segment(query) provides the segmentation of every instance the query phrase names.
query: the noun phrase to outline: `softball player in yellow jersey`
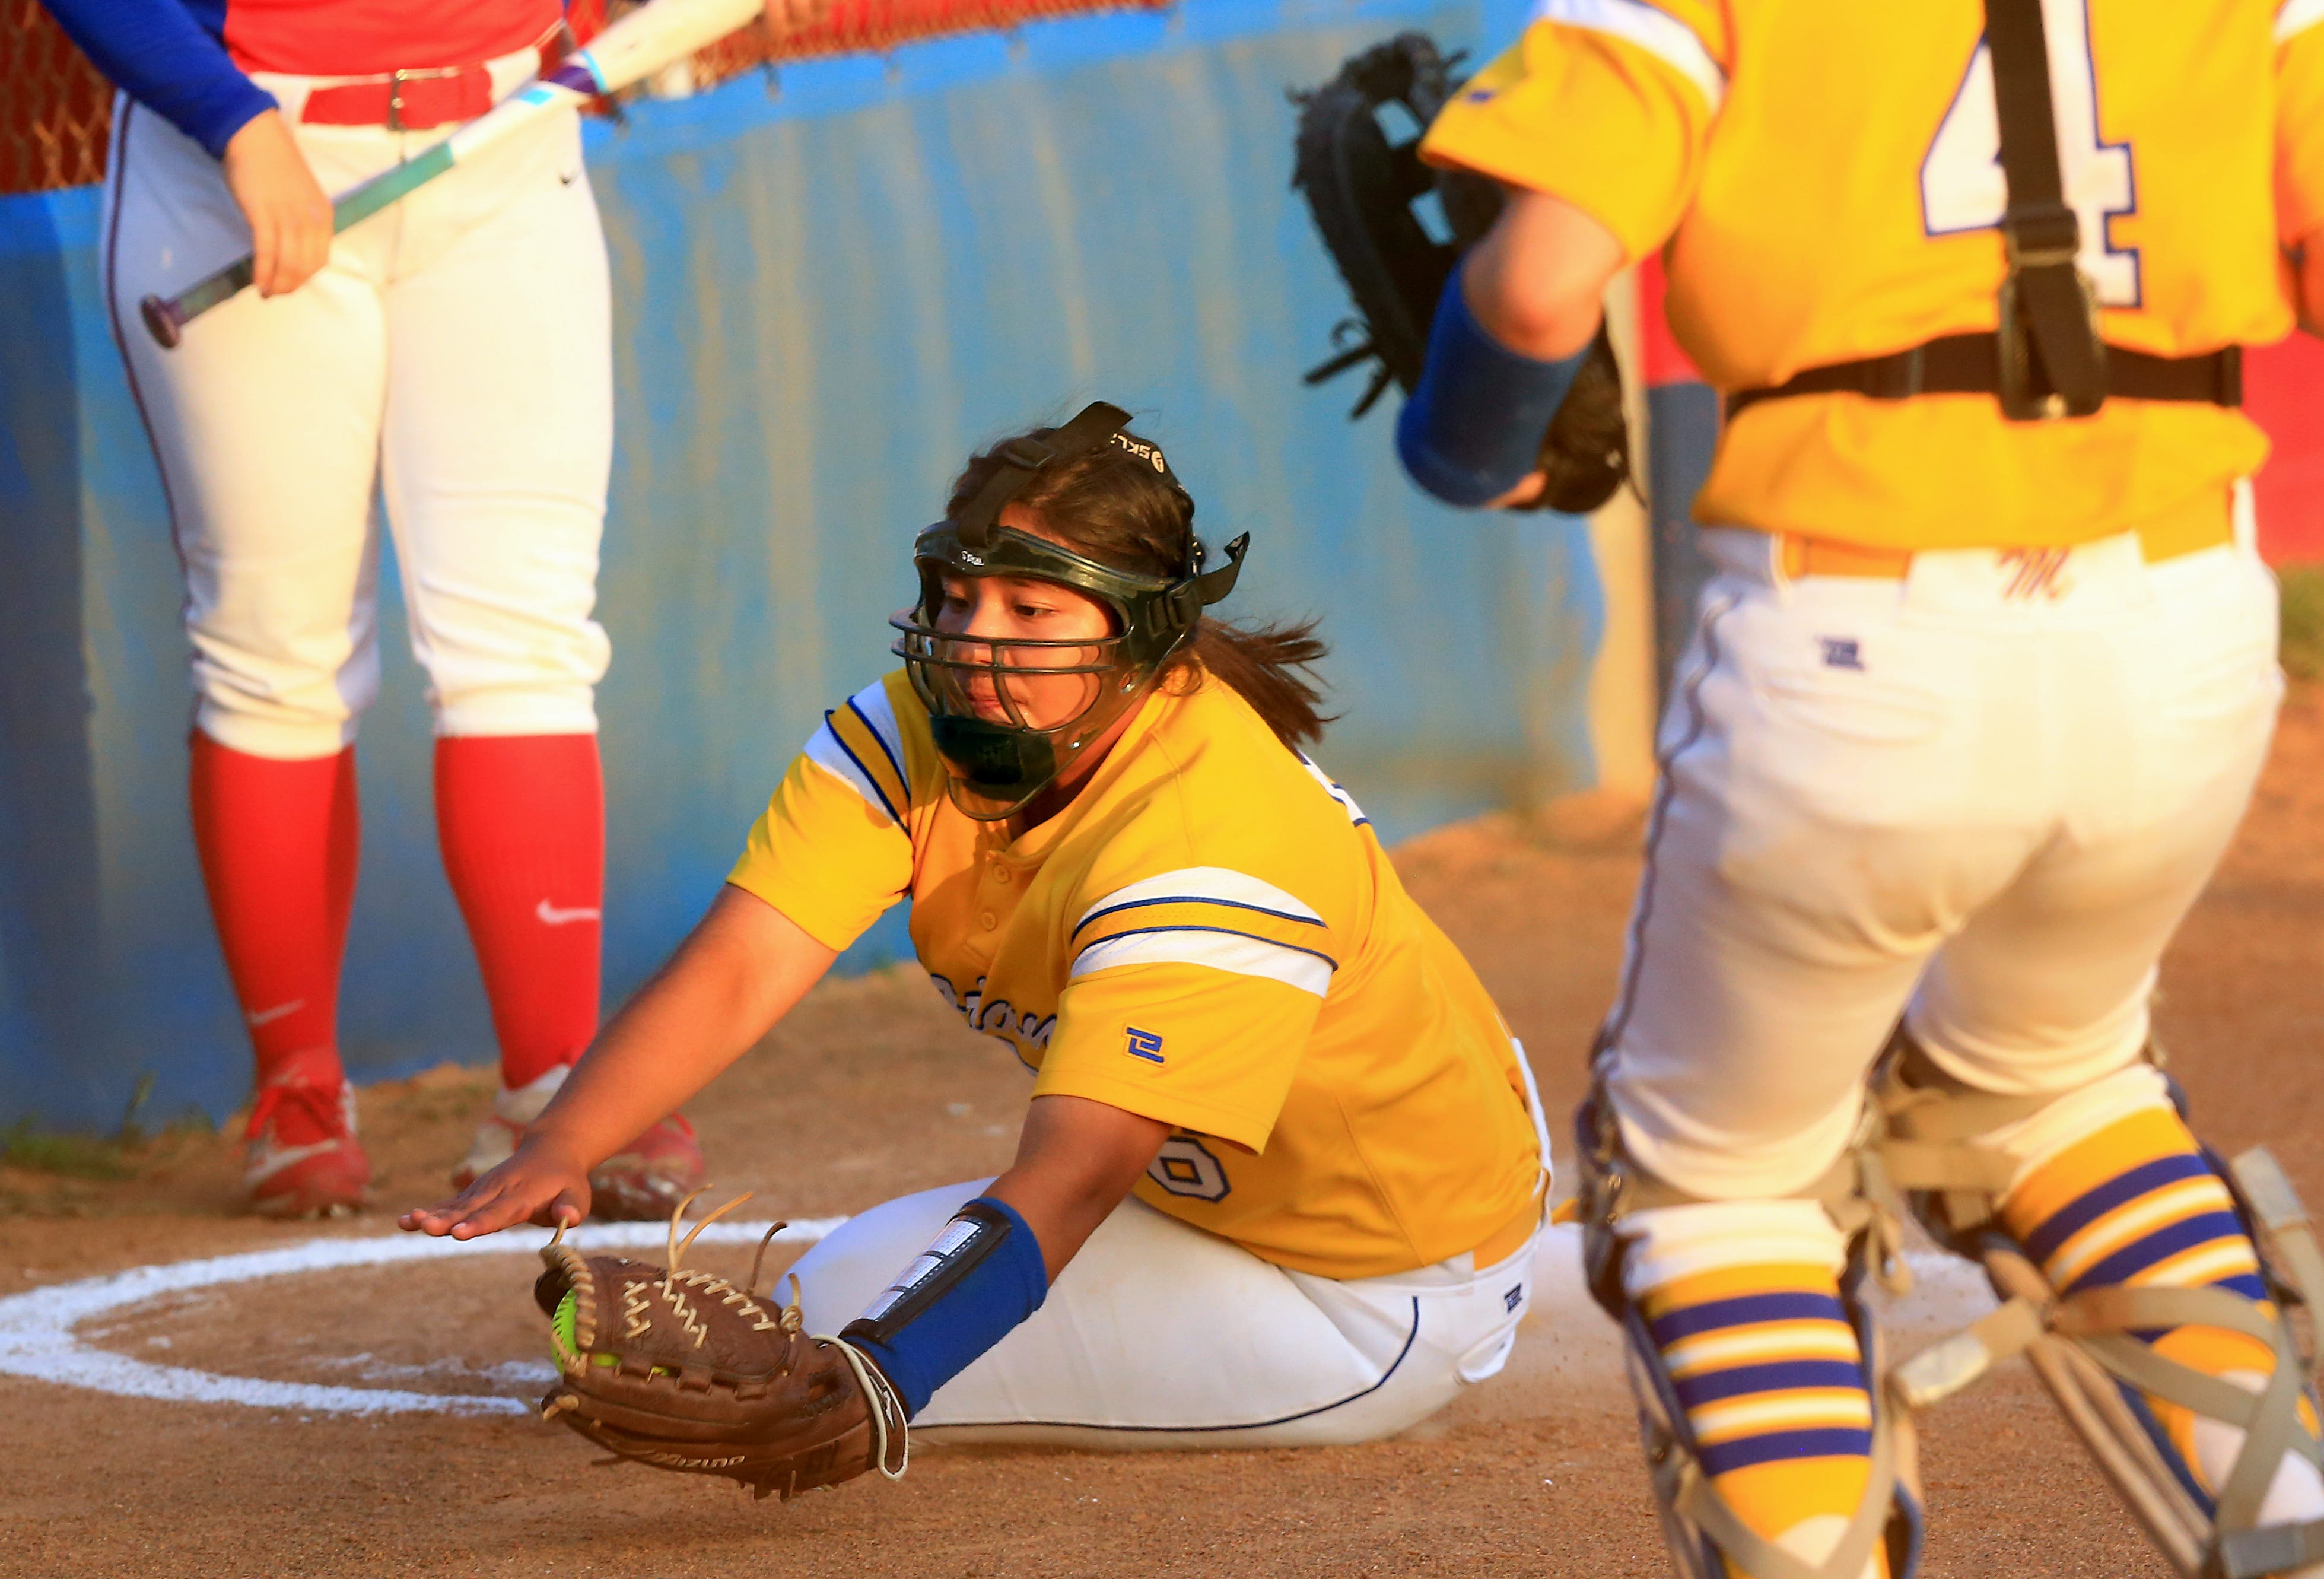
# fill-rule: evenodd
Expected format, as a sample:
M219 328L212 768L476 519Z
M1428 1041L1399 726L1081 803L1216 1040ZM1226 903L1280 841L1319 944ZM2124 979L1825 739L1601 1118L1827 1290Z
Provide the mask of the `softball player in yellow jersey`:
M1467 963L1409 898L1356 804L1296 748L1320 727L1297 666L1322 654L1306 630L1240 632L1201 614L1232 587L1247 539L1206 574L1188 500L1157 448L1122 430L1123 411L1097 404L1061 429L1038 429L974 459L916 551L923 594L897 621L906 668L835 707L776 790L710 918L604 1035L510 1161L446 1208L408 1215L407 1225L460 1236L586 1209L586 1161L696 1089L753 1042L888 906L908 899L914 947L945 1000L1033 1072L1032 1101L1016 1165L1005 1175L892 1201L851 1220L798 1264L809 1330L841 1333L881 1365L921 1427L960 1436L1155 1447L1360 1441L1409 1426L1502 1367L1528 1299L1548 1154L1524 1059Z
M1498 178L1512 200L1446 293L1398 444L1423 485L1466 505L1525 500L1533 444L1596 328L1603 286L1628 262L1663 248L1678 341L1728 397L1729 420L1696 510L1716 567L1661 734L1662 777L1619 999L1605 1022L1582 1128L1597 1292L1630 1333L1673 1547L1692 1573L1835 1579L1913 1568L1919 1539L1908 1465L1855 1289L1853 1171L1874 1060L1895 1135L1941 1143L1959 1207L1940 1229L1997 1234L2092 1321L2120 1415L2226 1573L2308 1572L2324 1555L2313 1408L2275 1377L2283 1330L2241 1209L2144 1054L2157 958L2233 833L2264 753L2278 698L2274 586L2253 552L2245 486L2266 446L2238 409L2236 346L2277 339L2324 304L2324 6L2314 0L1539 0L1522 41L1469 83L1426 134L1425 156ZM2078 398L2054 349L2096 330L2104 383ZM2071 323L2022 308L2040 271L2070 268ZM2232 1399L2265 1390L2272 1401L2246 1419Z

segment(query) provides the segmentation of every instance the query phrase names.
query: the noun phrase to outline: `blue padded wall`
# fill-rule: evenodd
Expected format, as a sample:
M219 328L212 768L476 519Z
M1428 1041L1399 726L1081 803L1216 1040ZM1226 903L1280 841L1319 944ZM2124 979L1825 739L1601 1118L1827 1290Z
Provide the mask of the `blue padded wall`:
M825 708L888 668L886 615L910 595L906 549L973 446L1102 396L1133 409L1195 494L1206 539L1253 532L1251 567L1228 614L1323 615L1338 722L1320 754L1392 838L1474 810L1591 783L1584 688L1603 621L1584 531L1571 519L1457 517L1420 499L1393 465L1386 408L1351 427L1352 383L1314 392L1298 384L1347 309L1289 178L1292 86L1323 81L1348 51L1406 26L1426 27L1450 47L1515 35L1508 5L1193 0L1167 15L1093 16L784 69L686 101L634 105L624 126L592 125L591 176L605 215L617 300L617 447L600 608L615 655L601 699L610 801L608 997L633 987L701 912L772 784ZM86 189L0 202L0 1119L110 1126L143 1071L156 1076L149 1114L230 1109L247 1091L247 1053L203 904L182 799L188 706L174 559L158 484L97 299L97 193ZM344 1051L361 1079L492 1056L481 988L434 851L425 713L391 573L383 612L388 687L361 736L365 854L342 1012ZM892 916L846 962L857 969L897 956L902 935Z

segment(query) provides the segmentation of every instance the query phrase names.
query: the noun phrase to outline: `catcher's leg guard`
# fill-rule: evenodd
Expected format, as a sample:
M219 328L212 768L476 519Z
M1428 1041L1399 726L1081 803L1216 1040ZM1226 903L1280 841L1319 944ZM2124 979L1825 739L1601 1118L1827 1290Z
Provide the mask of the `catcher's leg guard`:
M2260 1226L2271 1230L2292 1275L2306 1284L2321 1270L2295 1196L2264 1151L2239 1159L2232 1177L2194 1140L2159 1069L2136 1065L2063 1096L2012 1098L1965 1091L1904 1043L1881 1085L1894 1138L1886 1153L1897 1184L1932 1190L1920 1198L1924 1215L1956 1248L1981 1257L2004 1297L2040 1316L2022 1334L2039 1375L2140 1520L2182 1574L2227 1579L2267 1574L2324 1574L2324 1456L2308 1384L2311 1365L2278 1307L2313 1292L2286 1286L2259 1256Z
M1876 1334L1858 1290L1883 1237L1868 1229L1868 1214L1842 1209L1860 1227L1849 1234L1818 1199L1693 1202L1639 1172L1600 1135L1591 1157L1591 1108L1584 1108L1585 1241L1593 1288L1627 1336L1628 1369L1666 1538L1682 1570L1692 1579L1906 1579L1916 1568L1922 1530L1910 1420L1880 1371Z

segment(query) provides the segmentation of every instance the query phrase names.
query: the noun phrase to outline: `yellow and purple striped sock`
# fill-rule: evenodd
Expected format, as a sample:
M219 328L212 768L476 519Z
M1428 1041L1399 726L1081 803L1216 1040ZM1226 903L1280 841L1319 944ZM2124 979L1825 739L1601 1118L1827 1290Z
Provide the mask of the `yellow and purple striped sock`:
M2160 1078L2141 1067L2073 1096L2006 1136L2003 1145L2021 1159L2020 1172L2001 1203L2000 1221L2062 1296L2100 1287L2219 1288L2243 1297L2273 1315L2254 1247L2236 1213L2229 1191L2163 1092ZM2231 1464L2243 1433L2150 1394L2125 1389L2188 1489L2208 1510ZM2257 1390L2275 1369L2273 1349L2252 1337L2214 1327L2184 1325L2134 1334L2166 1359ZM2303 1399L2301 1417L2311 1436L2318 1428L2313 1408ZM2293 1482L2315 1481L2302 1464L2289 1473ZM2298 1485L2286 1485L2283 1494L2296 1502L2310 1501Z
M1862 1501L1870 1474L1872 1403L1858 1340L1843 1307L1838 1282L1844 1242L1820 1208L1803 1201L1675 1207L1638 1214L1625 1224L1638 1238L1628 1266L1628 1280L1711 1483L1746 1527L1812 1563L1829 1555ZM1876 1550L1866 1573L1885 1574L1885 1556Z

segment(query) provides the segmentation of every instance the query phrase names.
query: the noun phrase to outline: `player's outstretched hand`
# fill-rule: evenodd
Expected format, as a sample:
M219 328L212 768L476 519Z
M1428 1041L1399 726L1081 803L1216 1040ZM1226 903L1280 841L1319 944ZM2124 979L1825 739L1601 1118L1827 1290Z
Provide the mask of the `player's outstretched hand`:
M279 110L267 110L243 125L227 143L222 159L223 172L231 193L252 230L253 282L261 295L271 297L292 291L319 270L327 259L334 232L332 204L314 177Z
M586 1168L529 1141L521 1144L509 1159L484 1174L447 1203L406 1211L397 1221L403 1230L467 1240L524 1223L550 1227L576 1225L586 1217L592 1199Z

